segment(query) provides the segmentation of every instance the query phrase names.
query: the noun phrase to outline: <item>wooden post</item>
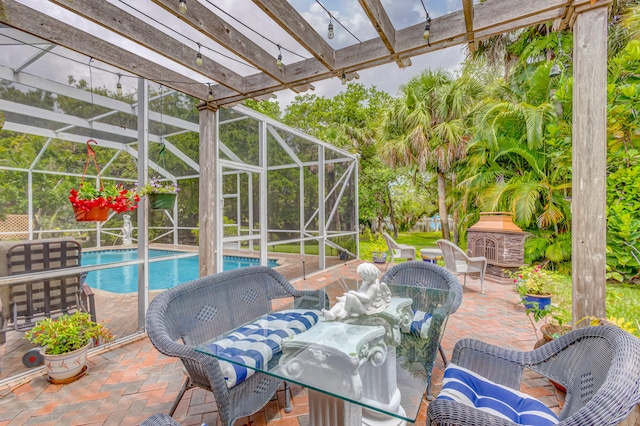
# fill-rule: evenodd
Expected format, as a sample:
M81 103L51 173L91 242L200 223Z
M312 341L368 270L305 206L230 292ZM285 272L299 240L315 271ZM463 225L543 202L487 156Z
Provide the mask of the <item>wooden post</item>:
M200 112L199 121L200 142L199 151L199 276L202 277L216 272L216 258L217 252L216 229L218 221L219 198L217 192L218 135L217 130L217 108L208 102L197 105Z
M587 316L605 317L606 223L606 170L607 148L607 29L609 1L589 2L591 1L573 1L577 15L574 27L574 58L572 168L573 175L572 190L572 242L573 302L572 314L574 323ZM582 321L579 326L589 325L587 321Z

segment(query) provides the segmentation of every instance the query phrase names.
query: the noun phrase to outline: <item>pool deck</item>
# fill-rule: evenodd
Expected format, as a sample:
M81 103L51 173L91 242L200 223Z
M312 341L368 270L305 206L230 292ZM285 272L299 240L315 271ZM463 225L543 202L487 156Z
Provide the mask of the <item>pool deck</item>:
M138 296L137 292L127 293L115 293L93 288L96 306L96 312L99 321L106 321L109 328L116 337L128 336L138 331ZM28 368L23 365L21 359L26 352L34 346L22 338L24 333L9 331L6 335L7 340L6 344L0 344L0 381L17 374L28 372ZM317 256L307 256L303 258L298 254L279 253L269 253L269 259L277 259L279 264L275 269L288 279L293 280L308 274L319 269ZM198 247L154 244L151 248L164 250L198 252ZM224 255L247 257L257 257L259 253L242 251L225 250ZM129 246L118 245L98 248L101 250L112 250L137 248L137 245ZM327 257L327 265L334 265L345 262L335 257ZM164 290L154 290L149 292L149 299L152 300L154 296Z
M136 425L155 412L168 412L184 378L180 362L157 352L146 337L142 336L136 340L90 356L88 375L70 385L53 385L48 383L42 373L0 388L0 426L29 425ZM449 358L455 342L462 338L472 337L513 349L530 350L534 345L536 338L522 307L516 305L518 295L508 286L485 282L485 293L481 295L477 281L468 278L461 307L449 320L441 344ZM290 414L283 411L283 392L279 391L271 402L264 409L253 415L239 420L235 425L304 426L308 424L308 403L305 389L293 386L293 410ZM181 425L218 425L217 409L212 394L200 389L191 389L185 394L174 416ZM564 399L546 380L532 372L527 372L521 390L537 397L554 410L559 411ZM294 286L301 289L315 288L343 277L356 278L355 272L359 260L293 281ZM434 394L440 389L444 365L439 356L433 374ZM125 301L117 300L112 303L117 312L126 312ZM421 408L417 424L425 424L426 401ZM134 308L138 301L130 300Z

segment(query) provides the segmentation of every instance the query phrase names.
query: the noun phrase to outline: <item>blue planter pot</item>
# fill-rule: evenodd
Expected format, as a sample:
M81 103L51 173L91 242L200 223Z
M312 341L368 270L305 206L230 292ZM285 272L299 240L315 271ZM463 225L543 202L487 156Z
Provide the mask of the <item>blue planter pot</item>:
M551 302L551 295L527 295L523 297L523 303L526 309L533 309L537 308L542 310L547 308Z
M373 252L372 255L372 259L374 263L386 263L387 256L387 252Z

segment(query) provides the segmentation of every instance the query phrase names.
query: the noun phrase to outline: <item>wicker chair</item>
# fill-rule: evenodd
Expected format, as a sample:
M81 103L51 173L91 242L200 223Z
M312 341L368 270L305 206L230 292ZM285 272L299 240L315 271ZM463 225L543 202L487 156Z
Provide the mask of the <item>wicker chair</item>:
M398 244L388 233L384 232L383 235L387 245L390 255L389 262L387 263L387 267L394 262L396 258L405 258L409 260L416 260L416 251L415 247L404 244Z
M181 358L187 377L170 411L170 417L174 412L185 391L190 388L196 386L213 392L219 411L219 416L223 425L232 426L237 418L253 414L265 406L283 381L261 373L256 373L238 385L228 388L217 360L213 357L196 352L196 346L234 329L271 311L273 299L294 298L295 307L318 306L319 291L298 291L281 275L271 268L259 266L236 269L204 277L179 285L160 294L150 304L146 318L146 327L149 338L157 350L166 355ZM329 307L326 297L320 307Z
M466 275L472 273L479 273L481 284L481 293L484 293L484 277L487 265L487 259L481 256L475 257L469 257L465 252L452 242L444 239L440 239L436 243L438 247L442 251L445 263L445 267L449 270L457 274L463 274L464 276L463 284L466 288Z
M451 292L450 297L450 306L448 314L454 314L461 304L463 292L460 284L457 278L447 270L433 263L421 261L409 261L394 266L385 273L381 278L381 282L404 285L417 285L432 288L448 290ZM442 347L439 345L438 349L446 366L448 363ZM427 391L427 398L432 400L431 385L431 381L429 381ZM444 326L440 332L444 335Z
M560 425L615 425L624 419L640 400L640 340L615 326L598 326L574 330L530 352L522 352L509 350L471 339L463 339L456 344L452 359L453 363L475 372L496 383L519 390L522 374L525 367L542 374L567 388L565 404L560 415ZM427 425L515 425L513 423L454 401L437 399L428 406Z

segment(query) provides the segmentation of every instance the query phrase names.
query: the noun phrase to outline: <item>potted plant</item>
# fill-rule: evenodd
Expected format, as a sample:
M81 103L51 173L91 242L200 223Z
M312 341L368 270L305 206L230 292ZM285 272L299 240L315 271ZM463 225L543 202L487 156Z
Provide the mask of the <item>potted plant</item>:
M86 312L77 311L70 315L66 314L56 319L46 318L40 321L30 330L26 332L24 337L32 343L41 347L41 353L44 358L49 380L54 383L68 383L82 376L86 370L87 351L92 343L105 343L113 340L113 335L105 325L91 320L91 315Z
M516 272L510 274L513 279L515 289L519 294L522 302L526 309L538 308L543 310L551 304L553 284L556 278L555 274L551 271L545 270L539 265L534 266L522 267Z
M142 186L138 188L137 192L141 196L147 196L149 200L150 209L173 209L179 190L177 183L173 182L161 182L159 177L154 177Z
M74 209L75 216L77 221L105 221L108 217L109 209L119 213L135 210L139 201L139 196L133 191L126 189L120 184L113 184L96 186L89 181L83 181L80 185L79 190L71 189L69 199Z
M364 237L368 239L370 244L367 254L371 258L374 263L386 263L388 249L386 241L381 233L372 234L368 227L364 232Z

